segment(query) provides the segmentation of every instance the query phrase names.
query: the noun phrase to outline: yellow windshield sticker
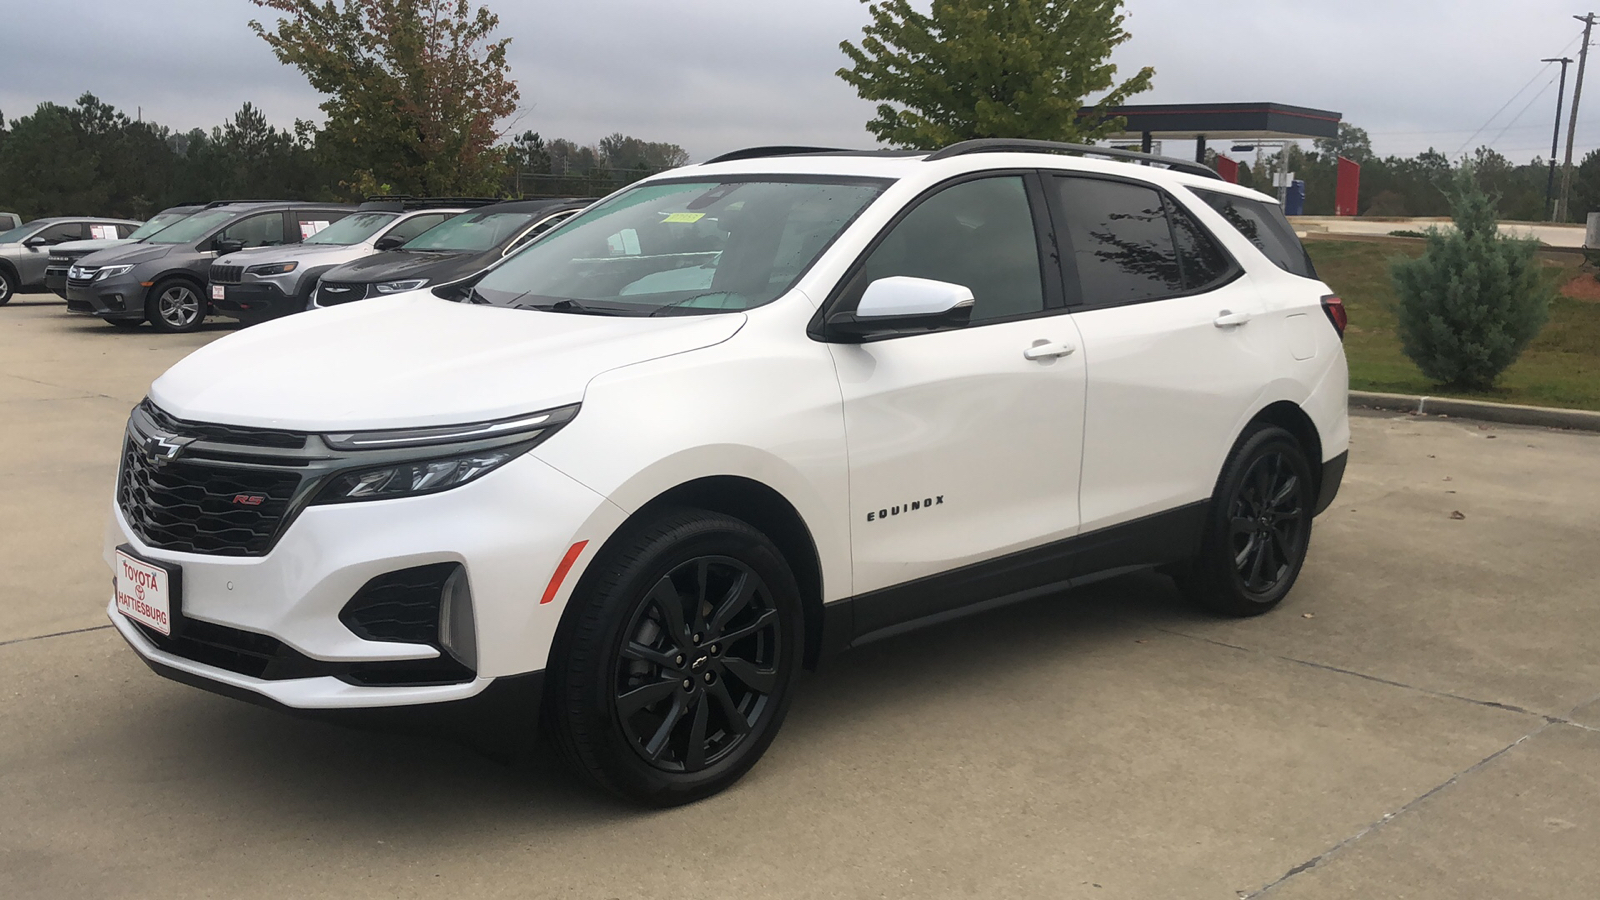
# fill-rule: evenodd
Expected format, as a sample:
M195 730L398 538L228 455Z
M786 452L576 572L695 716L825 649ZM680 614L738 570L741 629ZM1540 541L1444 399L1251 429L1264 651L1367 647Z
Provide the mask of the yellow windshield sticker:
M705 217L705 214L697 212L678 212L670 214L664 218L663 223L694 223Z

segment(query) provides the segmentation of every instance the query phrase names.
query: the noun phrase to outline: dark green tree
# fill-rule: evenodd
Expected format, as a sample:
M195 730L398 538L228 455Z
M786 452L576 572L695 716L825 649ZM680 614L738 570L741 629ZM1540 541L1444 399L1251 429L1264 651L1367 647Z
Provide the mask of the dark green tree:
M1448 387L1487 391L1536 336L1547 320L1552 289L1540 276L1536 257L1538 241L1512 238L1498 233L1496 199L1481 189L1471 164L1463 164L1454 175L1449 196L1455 227L1451 230L1431 229L1425 252L1419 259L1397 259L1390 269L1398 297L1398 332L1403 350L1426 376Z
M272 29L252 20L249 26L271 46L279 61L299 67L315 89L329 96L320 106L328 116L321 142L331 164L350 174L347 190L355 195L391 190L401 193L443 195L489 194L500 190L506 170L505 152L495 146L500 137L499 122L515 111L520 92L509 76L506 52L510 38L493 39L499 17L464 0L250 0L281 15Z
M866 126L881 142L903 147L930 149L973 138L1024 138L1088 142L1120 129L1124 122L1092 112L1080 116L1086 97L1101 94L1096 110L1116 106L1149 87L1155 71L1148 66L1118 85L1110 53L1131 36L1123 28L1122 0L933 0L930 13L921 13L907 0L869 2L870 21L858 46L847 41L840 46L853 65L836 73L865 99L878 102L877 115Z

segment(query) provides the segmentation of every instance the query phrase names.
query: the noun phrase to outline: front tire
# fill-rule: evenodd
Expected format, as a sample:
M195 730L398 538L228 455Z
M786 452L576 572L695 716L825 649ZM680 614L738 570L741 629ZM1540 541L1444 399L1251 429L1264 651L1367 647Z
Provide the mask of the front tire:
M6 267L0 265L0 306L6 305L13 298L16 288L16 276Z
M1291 589L1302 567L1309 544L1315 496L1310 466L1300 445L1288 431L1266 425L1245 434L1228 458L1209 509L1200 552L1189 569L1176 578L1181 589L1194 601L1216 613L1240 617L1259 615L1273 609Z
M156 330L167 333L185 333L195 331L206 319L206 302L192 283L182 279L172 278L157 283L150 292L146 308L146 318Z
M799 666L803 623L799 590L787 562L769 539L741 520L707 511L685 510L664 515L625 537L590 566L593 574L573 597L573 615L551 657L546 708L548 728L564 760L580 776L627 799L646 805L665 807L691 802L721 791L742 777L768 748L786 714Z

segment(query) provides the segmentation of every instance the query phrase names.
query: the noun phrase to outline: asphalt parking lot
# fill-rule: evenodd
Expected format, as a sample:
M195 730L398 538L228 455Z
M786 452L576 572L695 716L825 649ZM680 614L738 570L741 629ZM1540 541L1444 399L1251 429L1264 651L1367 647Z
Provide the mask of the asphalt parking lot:
M72 317L49 295L21 295L0 313L0 833L0 897L633 897L1592 898L1600 894L1600 459L1600 436L1399 416L1358 416L1345 490L1318 524L1306 573L1280 610L1253 621L1217 620L1189 610L1161 576L1132 576L888 641L843 657L804 683L781 736L752 774L728 793L677 811L640 812L575 787L552 760L509 769L446 741L388 736L286 717L159 679L139 663L104 619L110 576L98 555L125 415L163 368L229 328L171 337Z

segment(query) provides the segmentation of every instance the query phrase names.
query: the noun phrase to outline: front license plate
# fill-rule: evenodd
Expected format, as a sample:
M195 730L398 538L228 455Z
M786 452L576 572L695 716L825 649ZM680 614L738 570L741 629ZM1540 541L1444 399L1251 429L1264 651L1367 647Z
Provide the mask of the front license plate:
M117 609L125 616L149 627L163 635L171 636L174 613L174 600L178 595L178 570L139 559L119 548L115 556L117 564L115 582Z
M221 300L225 299L225 287L222 285L211 285L211 299L216 300Z

